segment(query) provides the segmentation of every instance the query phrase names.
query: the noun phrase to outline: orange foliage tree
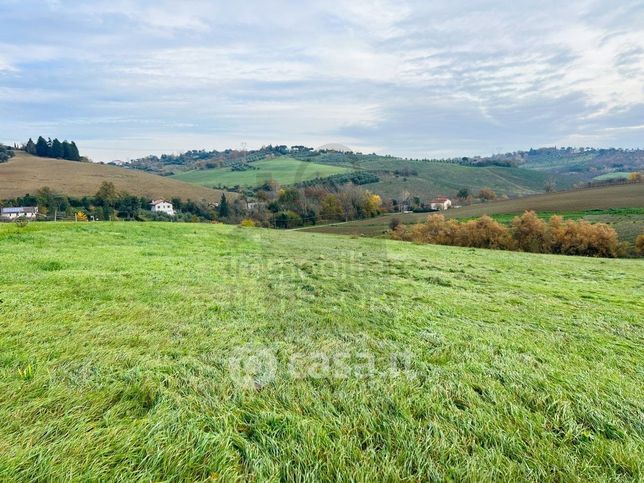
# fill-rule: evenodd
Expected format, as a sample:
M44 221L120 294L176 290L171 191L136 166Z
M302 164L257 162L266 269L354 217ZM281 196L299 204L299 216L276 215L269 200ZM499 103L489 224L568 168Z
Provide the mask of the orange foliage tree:
M559 216L553 216L547 224L531 211L527 211L523 215L515 217L509 227L502 225L488 216L462 223L455 220L446 220L442 214L430 215L425 222L407 227L399 224L390 232L390 236L395 239L420 243L429 243L469 247L514 250L542 253L553 253L602 257L617 257L619 242L616 231L604 223L591 224L586 221L577 222L570 220L566 222Z

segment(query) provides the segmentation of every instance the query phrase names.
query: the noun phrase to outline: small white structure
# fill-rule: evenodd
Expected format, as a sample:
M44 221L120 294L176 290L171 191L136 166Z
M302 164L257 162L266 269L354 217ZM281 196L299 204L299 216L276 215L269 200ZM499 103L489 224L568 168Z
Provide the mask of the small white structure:
M435 198L429 203L431 203L430 205L432 210L445 210L449 209L452 205L452 204L451 200L447 197L443 196Z
M172 203L165 200L159 199L161 200L155 200L150 203L152 212L159 212L164 213L170 216L175 216L175 214Z
M6 208L2 208L0 214L0 218L7 220L14 220L19 218L34 219L38 216L38 207L8 207Z

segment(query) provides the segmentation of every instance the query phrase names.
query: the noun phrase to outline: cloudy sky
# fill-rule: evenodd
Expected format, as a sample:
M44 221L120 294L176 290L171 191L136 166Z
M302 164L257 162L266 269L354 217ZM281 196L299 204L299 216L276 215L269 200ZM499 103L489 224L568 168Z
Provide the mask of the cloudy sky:
M83 153L102 161L196 148L255 147L270 143L318 145L339 141L358 150L407 156L444 156L481 154L550 145L644 147L644 1L401 0L245 1L92 0L0 0L0 142L17 142L38 134L77 140Z

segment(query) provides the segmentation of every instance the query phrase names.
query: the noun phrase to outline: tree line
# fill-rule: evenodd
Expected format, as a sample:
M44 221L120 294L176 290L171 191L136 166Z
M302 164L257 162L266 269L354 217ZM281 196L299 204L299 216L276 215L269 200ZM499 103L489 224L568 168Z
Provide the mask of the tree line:
M77 145L74 141L68 142L67 140L61 141L56 138L52 141L51 138L45 140L45 138L40 135L35 143L30 137L29 141L21 148L25 151L30 154L42 157L62 159L74 161L80 161L81 159Z
M531 252L598 257L616 257L624 253L625 247L620 243L616 231L606 224L600 223L592 224L584 220L579 221L565 220L560 216L553 216L547 221L542 220L532 211L526 211L523 215L515 217L509 226L501 224L487 216L465 222L460 222L454 219L446 220L443 215L430 215L424 223L407 226L397 223L394 219L390 226L390 236L394 239L422 243Z
M277 183L268 182L255 192L257 202L251 203L250 207L243 217L247 219L252 219L257 225L276 228L290 228L323 223L361 219L376 216L387 210L379 196L357 186L353 185L324 186L318 185L303 187L280 187Z
M327 222L346 221L376 216L388 210L379 196L356 186L339 186L332 189L320 186L314 186L305 188L283 187L275 183L268 183L256 193L257 199L249 204L243 196L230 197L223 193L219 203L185 200L175 197L170 199L176 213L174 217L150 211L150 199L118 191L112 182L103 182L94 196L73 197L58 193L48 187L41 188L36 193L5 201L4 206L38 206L41 214L49 219L73 218L81 212L86 219L103 220L132 220L145 221L150 220L167 221L209 222L216 221L229 224L250 223L256 226L276 228L290 228Z
M38 206L40 214L51 220L72 219L80 215L80 219L107 220L166 221L211 221L217 218L216 208L205 203L177 198L172 198L173 207L180 212L174 218L162 213L154 213L150 211L151 198L141 197L118 191L112 182L103 182L95 194L91 196L74 197L59 193L46 186L41 188L34 193L4 201L0 206Z

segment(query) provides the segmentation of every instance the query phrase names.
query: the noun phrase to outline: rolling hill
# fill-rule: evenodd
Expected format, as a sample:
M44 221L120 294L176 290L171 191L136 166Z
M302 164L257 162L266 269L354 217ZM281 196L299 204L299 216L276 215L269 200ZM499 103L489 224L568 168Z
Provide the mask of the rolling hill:
M236 168L230 167L225 167L202 170L194 170L177 174L171 177L178 180L210 187L232 187L236 186L247 187L255 187L263 184L267 181L273 180L283 185L288 185L316 178L322 178L352 171L348 168L298 160L291 157L283 157L271 158L246 164Z
M0 226L0 472L1 480L37 481L642 481L644 456L642 342L644 337L642 287L643 261L569 257L457 248L217 225L106 222L102 223L39 223L26 227Z
M172 178L205 186L230 187L236 186L255 187L270 179L286 185L353 171L363 171L376 175L380 181L363 186L386 199L398 199L404 191L425 200L443 194L453 196L460 188L468 188L474 193L484 187L493 188L499 195L505 194L512 196L531 194L543 191L544 186L550 177L547 173L515 167L475 167L446 162L401 159L383 156L333 152L323 153L314 152L292 157L286 156L249 162L245 171L229 166L210 169L199 169L175 174Z
M269 175L282 184L290 184L329 174L320 165L334 166L357 171L366 171L381 178L379 182L369 184L367 188L387 199L400 199L403 192L426 201L438 195L454 196L459 189L466 188L475 194L483 187L491 188L500 195L521 196L543 192L546 185L562 190L620 176L630 172L644 170L644 150L549 148L541 148L483 157L436 160L405 159L383 155L355 153L341 146L336 150L326 151L322 149L333 145L324 146L317 150L301 146L264 146L263 148L246 152L232 149L221 151L190 151L174 155L150 156L132 161L127 167L164 175L173 174L179 179L207 186L231 186L252 187L262 183ZM250 167L256 165L258 169L240 170L234 167L245 159ZM315 163L303 171L294 160Z
M576 212L584 210L608 210L618 208L644 208L644 183L637 183L580 189L529 196L508 200L502 200L472 205L448 210L441 213L448 218L466 218L479 217L483 215L520 214L527 210L539 212L559 213ZM396 217L403 223L415 223L423 221L429 213L409 213L407 214L391 214L374 218L331 225L305 228L303 230L329 233L376 236L381 235L388 229L388 225L392 218ZM639 230L644 233L644 223L638 218Z
M167 198L178 197L184 200L191 199L196 201L219 202L222 191L212 189L138 171L113 166L36 157L17 150L15 157L0 165L0 199L8 199L34 193L45 185L57 192L71 196L94 195L103 181L113 182L117 189L134 195L155 198L163 197ZM238 196L233 193L232 198Z
M534 170L512 167L503 167L493 166L479 167L463 165L455 162L447 162L403 159L386 156L336 153L319 153L310 157L317 163L348 167L357 170L363 170L377 175L381 181L367 185L368 189L388 199L399 199L403 190L426 201L438 195L454 196L459 189L468 188L473 194L484 187L490 187L500 195L516 196L542 192L545 184L551 179L548 174ZM569 186L561 184L559 189Z
M469 161L476 164L504 163L548 173L561 182L573 183L588 182L604 176L608 179L616 173L627 173L644 170L644 150L638 149L631 149L627 150L611 148L606 149L586 148L566 148L548 147L495 155L485 158L475 158Z

